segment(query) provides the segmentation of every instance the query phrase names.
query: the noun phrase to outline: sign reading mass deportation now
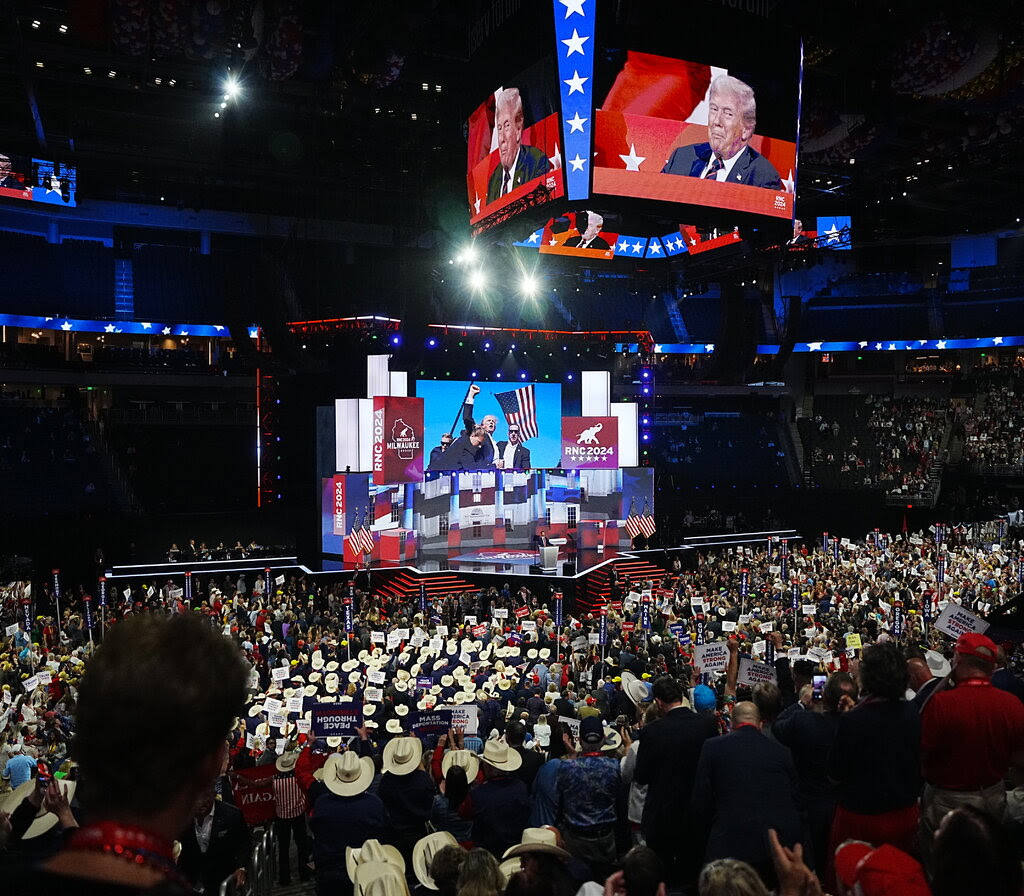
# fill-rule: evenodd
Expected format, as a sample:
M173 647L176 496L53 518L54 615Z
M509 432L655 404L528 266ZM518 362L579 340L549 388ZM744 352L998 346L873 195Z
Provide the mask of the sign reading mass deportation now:
M955 639L964 633L973 632L982 634L990 627L989 623L957 604L949 602L935 621L935 628L949 635Z

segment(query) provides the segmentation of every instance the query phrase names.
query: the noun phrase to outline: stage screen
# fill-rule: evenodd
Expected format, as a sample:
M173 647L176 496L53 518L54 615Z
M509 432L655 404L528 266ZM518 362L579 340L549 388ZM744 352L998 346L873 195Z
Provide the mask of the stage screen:
M733 71L723 60L693 61L631 51L609 54L615 60L607 94L595 97L595 146L593 192L719 208L783 218L792 218L795 186L797 113L796 93L799 71L796 60L765 53L765 63ZM791 81L792 91L779 91L780 81Z
M509 426L519 426L521 450L509 453L519 459L510 469L551 468L558 466L561 456L562 385L512 380L508 382L417 380L415 386L416 396L424 400L424 424L427 471L465 468L453 460L439 461L433 449L440 446L442 435L450 433L457 439L470 418L476 425L484 425L486 416L497 418L491 441L498 444L509 442ZM480 392L474 395L468 419L464 414L464 403L469 396L471 386L479 387Z
M0 149L0 198L7 198L47 203L67 207L76 207L77 173L75 166L34 158L30 159L7 153Z
M510 219L526 210L563 197L564 189L559 131L557 76L552 60L543 60L521 74L496 87L470 116L468 123L467 183L470 224L482 231Z

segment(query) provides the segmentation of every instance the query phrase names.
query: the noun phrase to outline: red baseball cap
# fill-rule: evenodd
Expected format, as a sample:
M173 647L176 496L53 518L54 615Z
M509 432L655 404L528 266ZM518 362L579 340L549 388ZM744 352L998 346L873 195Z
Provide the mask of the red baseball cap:
M994 642L984 634L969 632L961 635L957 641L955 651L958 654L971 656L990 663L995 663L997 654L997 648Z
M928 896L931 892L923 869L918 861L906 853L888 844L875 848L869 843L851 840L844 843L837 850L835 856L835 868L837 877L847 889L858 888L854 891L863 896Z

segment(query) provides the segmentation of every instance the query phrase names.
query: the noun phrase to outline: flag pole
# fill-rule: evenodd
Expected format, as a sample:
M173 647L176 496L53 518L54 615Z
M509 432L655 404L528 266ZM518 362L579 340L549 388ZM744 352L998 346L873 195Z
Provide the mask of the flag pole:
M470 391L473 385L475 385L475 381L471 381L467 389L466 393L455 418L448 432L451 436L458 425L463 413L463 409L470 395Z

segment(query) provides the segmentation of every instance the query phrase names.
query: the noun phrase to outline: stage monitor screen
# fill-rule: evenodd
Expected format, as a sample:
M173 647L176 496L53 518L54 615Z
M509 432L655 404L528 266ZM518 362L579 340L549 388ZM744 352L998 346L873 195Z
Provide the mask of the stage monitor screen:
M608 54L605 80L611 82L603 96L595 96L595 144L593 193L705 206L786 219L792 217L796 172L797 96L798 60L765 53L763 63L732 69L725 60L685 60L630 50Z
M480 232L512 218L527 210L561 198L564 193L559 131L558 100L556 89L557 75L551 60L543 60L523 73L496 87L470 116L468 123L467 181L470 224Z
M23 157L0 150L0 198L6 198L39 202L67 207L76 207L77 173L75 166L39 159Z

